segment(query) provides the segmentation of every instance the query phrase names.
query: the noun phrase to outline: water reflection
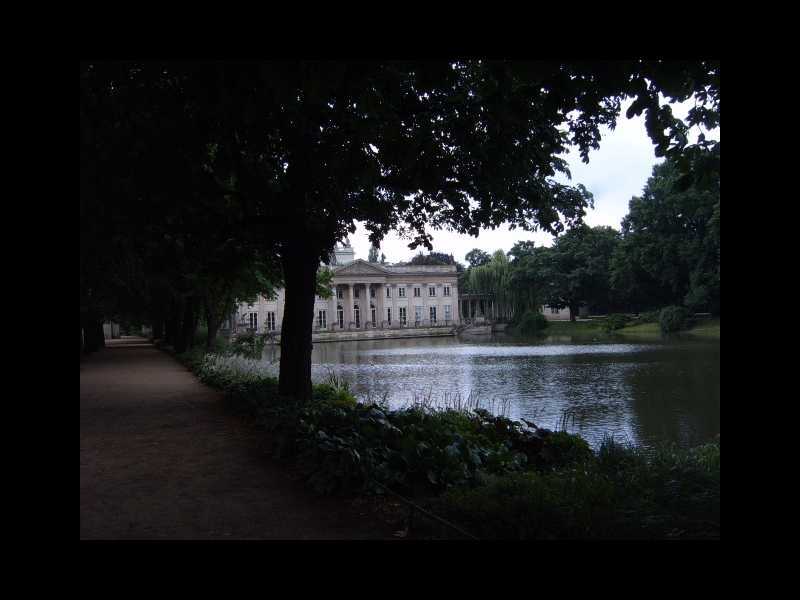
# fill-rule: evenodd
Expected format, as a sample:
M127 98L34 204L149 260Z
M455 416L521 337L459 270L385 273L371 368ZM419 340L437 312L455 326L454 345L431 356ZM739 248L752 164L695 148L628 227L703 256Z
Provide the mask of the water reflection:
M473 394L485 404L507 402L509 417L527 419L552 429L566 421L567 429L579 433L596 445L606 433L643 445L673 441L685 446L709 440L719 432L720 345L718 341L677 340L644 342L608 339L548 338L524 341L499 334L470 339L430 338L322 343L314 344L312 376L319 381L331 371L348 380L357 396L386 397L394 408L405 405L415 397L428 396L440 399ZM265 361L277 361L277 348L265 351Z

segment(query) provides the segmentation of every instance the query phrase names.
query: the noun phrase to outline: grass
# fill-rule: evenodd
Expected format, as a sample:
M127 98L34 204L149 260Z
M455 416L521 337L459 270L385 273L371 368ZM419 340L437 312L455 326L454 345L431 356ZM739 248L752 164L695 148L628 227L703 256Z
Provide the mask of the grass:
M546 335L574 335L603 333L603 321L549 321L547 327L542 331Z
M720 339L720 318L715 318L702 321L687 331L688 334L701 337Z
M619 334L648 335L661 336L661 331L658 323L642 323L624 327L613 332Z

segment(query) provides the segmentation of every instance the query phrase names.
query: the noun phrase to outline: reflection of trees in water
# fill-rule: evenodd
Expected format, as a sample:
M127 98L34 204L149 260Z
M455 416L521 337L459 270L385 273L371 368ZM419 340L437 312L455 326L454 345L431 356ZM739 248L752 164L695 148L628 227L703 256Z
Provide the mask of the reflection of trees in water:
M627 382L631 389L630 409L634 413L640 439L644 444L656 441L671 440L683 446L687 446L708 441L720 432L720 365L719 346L714 347L695 343L669 348L664 352L652 356L651 360L644 362L627 374Z
M630 393L625 383L624 372L633 367L633 355L580 354L551 357L528 357L515 369L509 371L509 379L515 389L519 390L519 415L547 428L560 428L564 425L568 431L579 434L593 443L598 443L606 433L635 442L635 435L626 401Z
M472 392L485 404L504 399L512 400L511 418L525 418L549 429L558 425L566 413L568 430L582 435L596 445L606 433L636 443L672 440L682 444L690 444L708 439L719 432L719 349L696 342L675 346L658 344L642 351L626 353L589 353L553 356L508 356L486 350L487 343L467 344L453 337L314 344L314 371L324 379L327 367L348 380L356 395L388 396L393 407L403 406L417 395L430 393L439 398L458 393L465 399ZM468 346L484 346L474 354ZM519 345L500 342L500 346Z

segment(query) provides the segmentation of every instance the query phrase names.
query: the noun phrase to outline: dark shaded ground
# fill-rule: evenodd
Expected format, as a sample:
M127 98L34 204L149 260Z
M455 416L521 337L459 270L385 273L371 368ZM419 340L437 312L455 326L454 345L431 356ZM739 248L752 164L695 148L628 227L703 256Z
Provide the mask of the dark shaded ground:
M360 507L346 500L316 497L299 482L291 479L286 468L270 460L259 448L263 433L222 409L221 394L201 384L186 368L142 339L114 340L109 347L81 362L80 439L80 539L392 539L392 527L365 506Z

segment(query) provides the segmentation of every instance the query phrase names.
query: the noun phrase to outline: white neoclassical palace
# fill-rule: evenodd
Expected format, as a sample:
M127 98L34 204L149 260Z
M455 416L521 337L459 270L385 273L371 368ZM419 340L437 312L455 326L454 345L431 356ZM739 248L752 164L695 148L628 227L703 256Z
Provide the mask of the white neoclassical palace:
M330 299L316 298L314 309L314 331L346 331L372 329L390 329L442 327L453 327L459 320L459 308L456 265L391 265L357 260L348 240L341 246L337 246L331 257L331 268L333 272L333 294ZM250 329L259 333L280 332L284 311L285 293L281 288L274 299L260 298L252 304L240 304L237 310L235 329Z

